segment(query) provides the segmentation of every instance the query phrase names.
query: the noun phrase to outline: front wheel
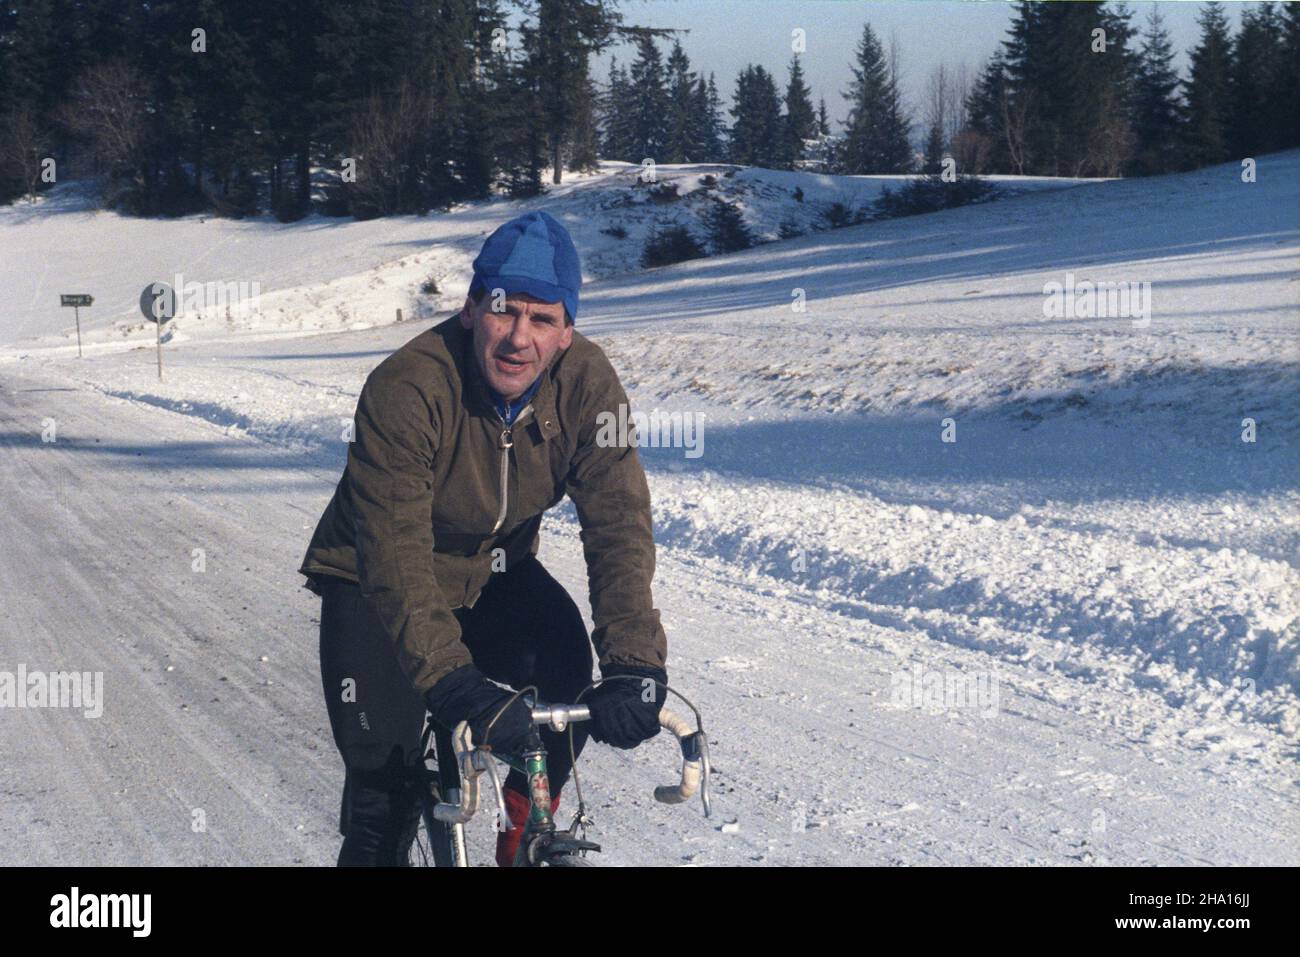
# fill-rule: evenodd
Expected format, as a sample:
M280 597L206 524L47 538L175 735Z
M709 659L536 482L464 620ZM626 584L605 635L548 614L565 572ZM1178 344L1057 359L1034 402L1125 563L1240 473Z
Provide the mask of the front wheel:
M455 794L459 786L459 776L452 761L445 768L438 759L438 754L452 755L451 735L443 728L426 725L421 745L424 757L421 779L421 812L414 840L409 850L408 861L413 866L454 867L466 866L463 827L442 822L436 819L433 812L444 793Z
M417 830L408 855L410 866L438 867L455 867L459 865L455 830L452 826L436 820L433 815L433 808L438 801L435 793L424 801Z

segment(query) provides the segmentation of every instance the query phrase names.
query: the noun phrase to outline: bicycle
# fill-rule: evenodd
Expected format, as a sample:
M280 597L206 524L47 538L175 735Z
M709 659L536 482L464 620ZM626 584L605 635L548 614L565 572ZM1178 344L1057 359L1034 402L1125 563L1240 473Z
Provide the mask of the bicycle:
M536 689L530 686L515 693L497 715L522 694L532 710L533 722L528 748L520 755L496 754L490 749L491 721L482 746L473 742L468 723L461 721L453 730L427 720L421 744L425 774L421 791L421 812L416 837L411 847L410 863L417 866L469 867L464 828L479 809L484 774L490 781L497 808L498 830L513 829L506 810L497 759L527 775L531 808L514 862L515 867L570 867L593 866L587 855L601 851L599 845L585 838L591 822L586 813L576 761L572 773L578 807L568 829L559 831L553 819L545 749L538 730L545 725L558 733L568 730L571 756L573 749L572 724L590 719L590 710L586 704L547 704L536 701ZM683 754L682 776L678 784L655 787L654 796L660 803L681 804L700 794L706 818L711 814L708 784L710 770L707 741L698 709L677 692L665 685L665 689L683 700L695 715L697 728L693 732L686 720L663 707L659 715L660 726L674 735Z

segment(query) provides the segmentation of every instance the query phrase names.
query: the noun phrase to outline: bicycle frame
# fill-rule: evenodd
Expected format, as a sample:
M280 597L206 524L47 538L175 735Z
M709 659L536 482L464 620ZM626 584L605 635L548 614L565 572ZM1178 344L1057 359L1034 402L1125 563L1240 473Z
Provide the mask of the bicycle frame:
M520 756L501 754L493 756L526 775L530 800L530 810L513 864L517 867L530 866L529 851L539 834L554 835L557 830L551 810L552 796L550 792L546 750L537 727L533 727L529 749ZM443 755L454 755L451 730L439 725L433 728L439 790L444 800L455 803L460 798L461 778L456 760L444 760ZM450 848L434 848L435 862L440 866L468 867L468 862L463 824L444 824L438 822L439 826L446 829L450 837ZM422 811L426 816L426 824L431 834L437 833L428 806ZM599 850L598 846L591 845L580 849Z
M530 845L538 834L552 833L556 830L551 809L552 796L550 791L547 764L547 752L542 742L538 728L534 726L531 730L529 748L517 762L505 755L506 763L513 767L519 767L527 779L530 802L530 811L524 826L524 833L519 844L514 861L514 867L527 866Z

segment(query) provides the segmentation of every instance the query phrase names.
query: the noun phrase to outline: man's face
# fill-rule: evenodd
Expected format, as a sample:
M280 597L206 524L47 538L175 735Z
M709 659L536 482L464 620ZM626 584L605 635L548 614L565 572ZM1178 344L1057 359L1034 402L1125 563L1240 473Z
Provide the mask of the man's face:
M559 302L551 303L525 293L507 295L501 312L492 311L493 294L489 289L477 305L468 296L460 317L463 328L472 329L474 350L480 369L491 388L509 401L518 398L572 341L573 328L565 322L564 305Z

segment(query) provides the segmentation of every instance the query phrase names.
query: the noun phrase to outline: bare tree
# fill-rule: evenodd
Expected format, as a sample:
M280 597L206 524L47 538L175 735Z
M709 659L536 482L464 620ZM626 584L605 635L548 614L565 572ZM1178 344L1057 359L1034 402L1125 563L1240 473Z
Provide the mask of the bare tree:
M412 184L416 174L417 154L429 107L429 96L404 79L395 94L368 96L352 123L349 142L357 160L357 179L352 189L360 204L384 214L402 210L407 186Z
M18 172L25 193L31 202L35 201L37 185L40 179L42 164L49 147L49 140L37 121L34 111L28 104L14 108L0 123L0 156L5 166Z
M969 92L969 84L965 63L954 70L941 63L931 71L926 84L924 118L927 129L939 128L945 148L950 148L954 139L965 126L967 118L965 102Z
M1000 99L1000 105L1008 152L1018 174L1023 176L1026 158L1026 133L1028 121L1030 101L1034 93L1031 89L1013 97L1008 89L1003 89Z
M967 64L963 62L954 69L948 70L945 77L948 87L943 119L945 134L950 140L956 136L958 132L966 127L968 120L967 106L970 90L970 79Z
M926 99L924 115L927 128L938 127L942 137L946 143L951 131L946 126L949 109L950 86L947 69L943 63L932 69L928 78L925 95Z
M88 142L97 170L106 170L113 176L137 174L142 158L146 113L145 82L138 70L123 60L112 60L89 67L78 79L67 102L60 107L56 118L68 131Z
M1119 97L1113 87L1107 87L1102 92L1102 101L1099 115L1102 119L1093 134L1088 137L1089 146L1076 164L1075 176L1089 175L1111 177L1120 177L1135 147L1135 135L1124 113L1117 105Z

